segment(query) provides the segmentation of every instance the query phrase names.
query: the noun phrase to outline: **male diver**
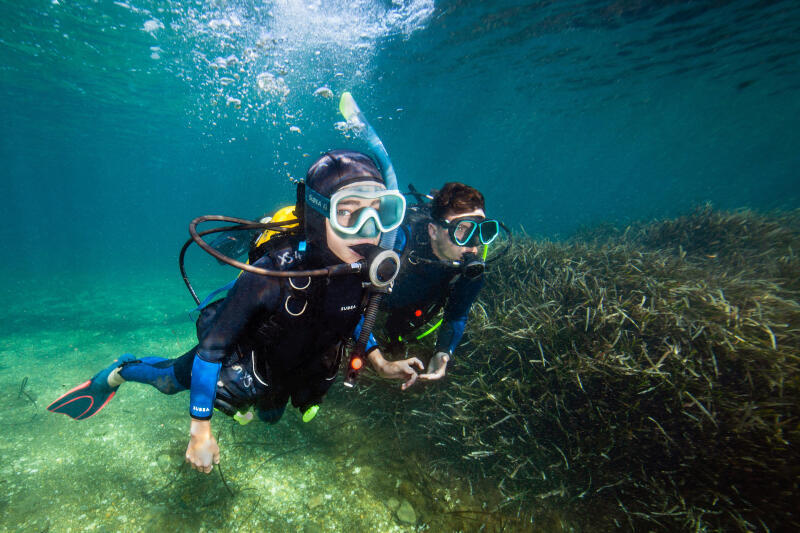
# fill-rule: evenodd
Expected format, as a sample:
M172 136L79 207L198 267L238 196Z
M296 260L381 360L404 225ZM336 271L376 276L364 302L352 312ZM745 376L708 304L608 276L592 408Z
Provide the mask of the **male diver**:
M253 406L261 419L273 423L280 418L289 399L304 415L313 414L335 378L345 339L352 333L364 310L365 296L364 280L361 274L295 276L261 275L245 270L225 297L204 308L197 322L198 345L176 359L124 355L90 379L53 402L47 410L63 413L79 421L93 416L108 403L123 382L131 381L148 384L167 394L190 390L190 437L185 459L197 470L207 473L219 462L219 448L213 436L210 421L214 408L232 416ZM369 156L358 152L341 150L325 153L309 169L304 183L298 186L297 210L303 221L304 232L284 234L271 238L265 254L251 266L286 273L346 267L370 257L382 233L394 230L403 222L406 199L395 190L387 190L382 174ZM378 370L383 377L414 380L418 374L413 367L423 368L416 358L384 364Z
M400 271L391 294L381 302L385 318L382 328L375 331L368 347L368 359L379 374L391 363L384 358L381 347L395 353L405 342L419 340L440 325L434 352L428 365L427 373L418 375L421 380L438 380L445 375L447 366L463 336L470 308L482 287L484 265L481 251L498 236L501 225L498 221L486 218L484 195L476 189L461 183L451 182L445 184L435 195L429 204L422 204L409 208L394 249L401 255ZM426 330L422 327L434 319L441 309L445 310L442 319L434 326ZM414 383L410 380L403 384L403 390Z

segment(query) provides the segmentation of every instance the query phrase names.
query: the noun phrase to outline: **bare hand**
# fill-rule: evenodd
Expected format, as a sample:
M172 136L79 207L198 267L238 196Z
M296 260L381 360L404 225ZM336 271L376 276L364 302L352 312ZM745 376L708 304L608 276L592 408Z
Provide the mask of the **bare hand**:
M402 360L392 361L386 361L380 351L376 349L371 352L368 356L377 373L382 377L389 379L400 379L405 381L401 386L401 390L405 390L412 386L416 381L419 375L413 367L416 366L420 371L424 370L424 365L418 358L414 357Z
M383 377L393 379L400 379L405 380L401 386L401 390L405 390L412 386L416 381L419 375L413 367L416 366L420 371L424 370L424 365L417 357L407 358L409 359L388 362L378 373Z
M219 464L220 458L220 454L219 447L211 432L210 420L197 420L193 419L191 425L191 436L186 453L185 458L192 468L201 472L208 473L212 472L213 464Z
M428 373L419 375L420 380L426 380L431 381L440 379L445 376L447 363L450 359L450 355L444 352L437 352L431 359L429 363Z

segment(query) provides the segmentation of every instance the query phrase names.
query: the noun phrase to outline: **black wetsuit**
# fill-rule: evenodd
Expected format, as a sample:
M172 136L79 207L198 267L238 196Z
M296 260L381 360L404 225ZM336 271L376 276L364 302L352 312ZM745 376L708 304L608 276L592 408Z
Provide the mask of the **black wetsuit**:
M289 398L302 411L321 401L336 375L342 342L351 334L363 310L362 279L357 275L326 277L279 278L243 272L225 299L215 302L204 309L197 323L198 345L178 359L144 358L124 365L119 374L126 380L148 383L167 393L191 389L190 413L194 418L209 419L214 406L230 415L254 405L263 412L281 413ZM309 267L292 246L273 251L259 260L254 265L272 269L297 270Z

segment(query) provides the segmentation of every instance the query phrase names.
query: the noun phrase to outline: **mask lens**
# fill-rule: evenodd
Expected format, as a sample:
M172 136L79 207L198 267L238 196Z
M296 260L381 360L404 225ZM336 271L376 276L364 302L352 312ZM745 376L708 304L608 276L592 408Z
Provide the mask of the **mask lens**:
M345 198L337 204L335 213L336 217L336 222L343 228L351 228L355 223L357 219L358 210L358 202L353 198L352 203L350 198Z
M345 194L335 193L331 200L333 217L331 221L334 228L346 234L363 236L362 228L369 227L366 231L372 237L381 232L388 232L398 227L402 222L405 212L405 199L396 191L387 191L383 189L372 188L341 191Z
M494 220L488 220L480 223L480 240L482 244L490 244L499 234L499 225L498 221Z
M465 246L469 244L469 242L474 234L477 226L476 222L468 220L464 220L457 223L452 229L452 235L455 243L461 246Z
M394 194L389 194L381 197L379 206L377 210L380 222L385 231L390 231L401 224L405 213L405 200L402 196Z

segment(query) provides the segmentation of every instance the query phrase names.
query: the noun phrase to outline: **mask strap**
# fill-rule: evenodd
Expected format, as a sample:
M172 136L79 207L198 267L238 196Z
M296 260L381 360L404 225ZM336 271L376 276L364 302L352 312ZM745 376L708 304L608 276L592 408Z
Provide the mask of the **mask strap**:
M305 196L306 204L326 218L329 218L330 214L330 199L311 188L307 186L305 188Z

